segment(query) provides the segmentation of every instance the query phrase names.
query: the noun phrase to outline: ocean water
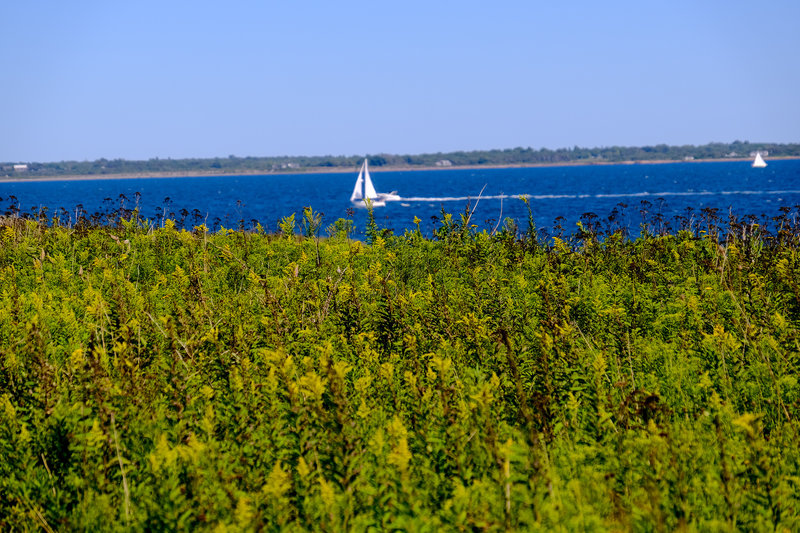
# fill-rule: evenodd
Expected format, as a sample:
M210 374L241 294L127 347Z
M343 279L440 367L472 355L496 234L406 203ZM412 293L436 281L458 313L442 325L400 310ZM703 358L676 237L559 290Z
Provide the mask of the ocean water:
M421 219L423 231L431 235L443 210L457 217L470 205L475 209L470 222L490 231L508 216L526 228L528 211L520 196L528 196L536 225L552 235L561 226L569 234L581 218L607 223L609 217L635 235L644 219L660 213L663 221L678 226L680 216L698 220L703 209L718 209L721 217L755 215L765 220L779 214L780 207L800 206L800 160L769 161L766 169L752 169L749 162L728 162L573 166L499 169L452 169L417 171L372 171L372 177L378 192L397 191L402 199L374 209L379 226L400 233L414 227L414 217ZM165 211L172 218L180 219L184 211L186 227L201 223L213 228L251 227L257 220L269 231L276 231L280 219L295 213L298 222L306 205L323 214L323 229L339 218L353 218L358 234L363 235L366 222L366 209L353 207L348 201L356 179L356 172L350 173L200 177L0 182L0 213L12 203L28 213L47 206L49 215L62 210L74 219L78 205L88 214L138 206L143 215L158 221Z

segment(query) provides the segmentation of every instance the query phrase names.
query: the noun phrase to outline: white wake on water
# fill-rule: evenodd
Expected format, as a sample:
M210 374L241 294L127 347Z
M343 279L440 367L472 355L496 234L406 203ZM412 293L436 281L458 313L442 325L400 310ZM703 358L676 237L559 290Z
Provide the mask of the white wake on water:
M800 190L735 190L733 191L695 191L673 192L650 192L646 191L631 193L571 194L547 194L543 195L525 194L506 194L482 196L421 197L400 197L398 201L407 202L442 202L463 201L483 199L507 199L525 197L534 200L569 199L602 198L630 198L651 197L655 198L677 196L717 196L740 195L767 195L800 194Z

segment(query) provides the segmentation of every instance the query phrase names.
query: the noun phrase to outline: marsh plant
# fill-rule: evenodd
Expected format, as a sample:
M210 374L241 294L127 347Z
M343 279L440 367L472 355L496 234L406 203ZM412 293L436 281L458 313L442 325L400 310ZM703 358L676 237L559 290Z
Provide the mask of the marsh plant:
M308 209L299 224L288 216L274 235L261 228L211 231L202 223L185 229L167 215L159 224L140 218L135 210L125 216L66 224L54 214L23 217L14 212L0 222L0 525L1 530L368 530L797 530L800 526L800 382L800 233L793 209L780 213L769 232L754 221L711 219L668 233L651 220L635 239L585 220L574 234L542 238L530 219L527 229L507 220L492 231L478 230L467 216L443 215L432 238L416 230L395 236L370 221L369 244L351 239L352 223L346 219L324 227L322 216Z

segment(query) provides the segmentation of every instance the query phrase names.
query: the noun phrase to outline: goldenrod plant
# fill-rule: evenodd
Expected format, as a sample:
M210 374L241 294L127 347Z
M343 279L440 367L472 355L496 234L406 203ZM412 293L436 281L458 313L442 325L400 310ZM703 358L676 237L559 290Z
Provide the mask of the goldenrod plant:
M308 208L297 232L293 215L282 220L279 234L198 226L186 230L169 217L156 225L137 215L66 224L59 218L9 216L0 223L0 520L1 530L309 530L499 530L794 531L800 529L800 335L800 234L794 210L781 213L769 230L751 220L722 222L712 217L674 233L649 220L635 239L587 220L574 233L542 237L530 221L523 233L509 220L490 232L445 212L430 239L418 227L399 236L371 225L368 244L353 239L350 220L337 221L321 237L322 217Z

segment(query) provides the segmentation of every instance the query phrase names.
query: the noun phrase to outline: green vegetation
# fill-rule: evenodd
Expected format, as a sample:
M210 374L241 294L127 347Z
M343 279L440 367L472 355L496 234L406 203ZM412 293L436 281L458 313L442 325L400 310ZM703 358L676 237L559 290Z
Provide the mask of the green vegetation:
M705 225L702 231L624 239L618 232L601 237L583 225L570 239L541 243L533 226L521 231L509 221L494 234L475 231L467 216L444 216L432 240L415 231L393 237L371 222L366 244L348 239L349 221L332 224L322 239L323 220L308 209L302 221L285 218L279 235L239 231L178 230L169 220L159 229L133 215L109 225L67 227L10 217L0 227L0 530L196 529L385 530L798 530L800 526L800 335L800 229L787 211L771 235L755 224Z
M445 160L453 166L509 165L575 163L592 163L634 161L683 161L689 159L749 158L754 150L768 153L770 157L800 157L800 144L754 143L736 141L732 143L712 143L700 146L687 145L677 146L660 145L639 147L563 148L557 150L525 148L520 147L512 149L406 155L379 154L369 156L370 165L374 167L388 166L394 168L432 167ZM155 173L218 173L223 174L285 172L295 172L311 169L341 168L356 169L363 156L321 156L237 157L232 155L226 158L188 159L152 159L145 161L133 161L121 159L77 162L69 161L46 163L29 163L26 170L14 171L12 163L0 163L0 176L20 177L82 175L112 175L126 173L142 174Z

